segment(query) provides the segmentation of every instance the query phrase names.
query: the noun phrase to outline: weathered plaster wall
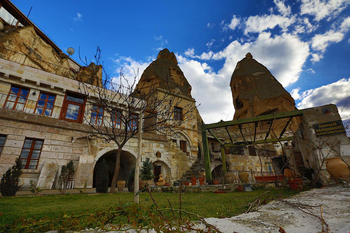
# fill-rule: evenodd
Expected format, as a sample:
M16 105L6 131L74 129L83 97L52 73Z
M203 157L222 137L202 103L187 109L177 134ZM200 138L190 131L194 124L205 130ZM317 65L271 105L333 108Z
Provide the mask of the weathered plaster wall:
M332 104L322 106L303 110L304 113L301 126L296 133L296 137L294 141L295 146L294 150L301 152L305 166L312 168L316 172L320 169L320 181L325 184L329 181L330 177L326 170L326 166L324 162L324 158L338 157L341 155L345 160L349 161L350 150L349 149L350 142L345 133L343 134L316 137L316 134L313 125L318 124L341 120L337 107Z

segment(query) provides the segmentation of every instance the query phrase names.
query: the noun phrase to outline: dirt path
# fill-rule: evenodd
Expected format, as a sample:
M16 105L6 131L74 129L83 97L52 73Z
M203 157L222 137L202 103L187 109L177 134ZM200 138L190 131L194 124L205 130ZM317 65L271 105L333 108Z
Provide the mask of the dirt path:
M329 186L321 189L315 189L301 193L291 198L284 201L274 201L266 205L259 207L258 211L240 215L235 217L222 219L212 218L205 219L207 222L217 227L220 231L224 232L253 233L251 232L263 233L271 232L278 233L281 226L286 233L314 233L323 232L350 233L350 186ZM321 215L321 205L322 207L322 218Z

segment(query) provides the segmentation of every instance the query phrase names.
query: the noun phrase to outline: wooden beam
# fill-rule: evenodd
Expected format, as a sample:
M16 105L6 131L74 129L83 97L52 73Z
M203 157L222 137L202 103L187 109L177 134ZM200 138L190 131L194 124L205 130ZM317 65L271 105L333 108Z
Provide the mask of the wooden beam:
M238 126L242 137L245 142L246 140L242 131L242 126L240 123Z
M286 130L287 127L291 121L293 117L290 117L288 121L283 129L280 134L279 138L281 138Z
M222 170L224 174L225 174L227 170L226 166L225 155L225 148L223 147L221 147L221 151L222 165Z
M223 141L222 143L221 141L209 128L208 132L222 145L224 145Z
M228 127L225 127L226 130L228 135L229 135L229 137L232 144L233 142L232 138L228 130Z
M244 119L229 121L224 121L216 123L211 124L207 124L205 125L206 129L211 129L224 127L237 125L244 124L253 123L257 122L264 121L287 118L299 116L301 116L303 115L303 111L301 110L297 110L293 111L285 112L274 114L263 115L255 117Z
M253 141L257 140L256 139L256 131L258 124L258 122L255 122L254 133L254 137Z
M271 143L283 141L289 141L294 139L294 137L287 137L279 139L275 138L266 140L258 140L260 141L251 142L251 144L258 144ZM241 145L247 145L247 143L245 142L239 142L241 143L231 144L225 144L224 147L231 147Z
M266 134L265 139L266 140L267 139L269 135L273 124L273 120L269 121L270 123L269 128Z

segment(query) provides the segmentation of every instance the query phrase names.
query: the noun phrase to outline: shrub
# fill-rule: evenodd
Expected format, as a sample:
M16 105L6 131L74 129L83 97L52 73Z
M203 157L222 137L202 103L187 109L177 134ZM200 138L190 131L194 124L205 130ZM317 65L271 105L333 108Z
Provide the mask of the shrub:
M36 187L36 185L34 181L32 180L30 180L30 186L29 190L35 195L36 195L40 192L42 191L40 187Z
M20 159L18 157L15 162L16 164L7 170L7 171L3 176L1 180L0 188L1 190L1 194L4 196L15 196L16 192L18 191L20 187L19 183L19 179L22 173L22 164Z
M59 177L59 189L62 194L65 194L65 192L67 188L68 183L71 178L73 178L75 171L74 165L72 159L71 161L67 163L67 165L62 166L61 171L61 173Z
M145 161L144 160L141 168L140 171L141 180L152 180L154 178L153 169L153 165L151 161L150 161L148 157Z
M99 193L107 193L108 189L109 178L108 171L108 167L106 162L103 158L101 165L100 163L96 176L96 192Z
M128 181L127 185L128 189L129 192L133 192L134 190L134 184L135 172L135 168L133 168L130 173L128 177Z

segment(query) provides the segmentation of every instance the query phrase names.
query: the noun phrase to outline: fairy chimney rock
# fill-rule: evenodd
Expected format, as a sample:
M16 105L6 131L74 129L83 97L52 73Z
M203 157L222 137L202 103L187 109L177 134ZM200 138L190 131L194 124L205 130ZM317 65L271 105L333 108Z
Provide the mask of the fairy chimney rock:
M296 110L294 99L291 96L276 79L265 66L256 61L250 53L247 53L245 58L238 62L232 75L230 85L232 93L235 110L234 120L248 118L256 116L280 112L284 112Z
M178 64L175 54L167 49L162 49L159 53L156 60L151 63L144 71L136 88L136 90L145 91L148 89L146 87L154 85L161 88L166 89L176 89L176 92L186 96L192 98L191 93L191 86L185 77L183 73Z

